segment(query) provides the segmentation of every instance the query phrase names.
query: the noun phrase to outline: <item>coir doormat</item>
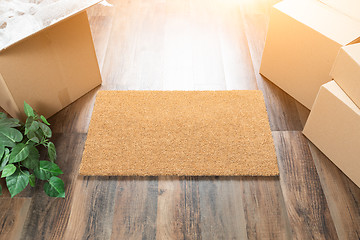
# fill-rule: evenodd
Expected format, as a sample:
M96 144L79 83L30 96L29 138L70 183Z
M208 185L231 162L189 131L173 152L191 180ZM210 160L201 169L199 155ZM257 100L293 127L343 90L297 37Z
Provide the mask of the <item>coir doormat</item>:
M188 176L237 176L241 175L258 176L274 176L279 174L274 146L262 92L257 90L241 90L237 91L98 91L88 133L80 169L80 175L157 176L169 175Z

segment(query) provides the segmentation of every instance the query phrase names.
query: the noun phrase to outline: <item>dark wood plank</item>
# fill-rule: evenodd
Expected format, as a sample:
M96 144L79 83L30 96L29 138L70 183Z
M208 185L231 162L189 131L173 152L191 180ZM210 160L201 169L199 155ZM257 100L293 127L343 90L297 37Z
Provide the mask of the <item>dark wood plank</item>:
M200 220L200 210L199 195L198 178L190 177L159 177L158 191L159 191L158 201L157 222L157 228L156 239L201 239Z
M31 201L31 198L18 198L12 199L8 198L0 199L0 239L8 239L15 240L20 239L22 230L27 214L28 214Z
M209 177L199 181L200 204L201 220L201 233L202 239L248 239L247 232L247 227L241 193L238 181L232 178L221 177L223 178L215 177Z
M64 239L110 239L112 232L112 224L114 213L115 198L117 191L116 185L117 187L118 177L90 177L78 176L75 185L75 189L73 193L75 197L72 202L70 216L69 214L67 228L63 230L64 232Z
M327 200L329 207L339 238L340 239L360 239L360 188L358 187L343 173L323 154L311 143L309 141L310 148L316 167L318 171L323 190Z
M324 193L322 189L319 177L316 170L306 138L299 132L273 132L274 139L277 153L280 173L280 182L290 223L293 236L294 239L338 239L334 224L332 219Z
M245 215L247 234L249 239L291 239L291 227L287 215L285 205L280 186L278 177L242 177L240 180L241 194Z
M182 183L178 177L159 177L158 190L159 195L158 198L157 224L157 228L156 238L160 240L171 239L184 239L183 231L184 233L183 218L183 201Z
M306 123L308 117L310 113L310 110L308 109L300 103L298 102L296 102L296 106L298 111L299 117L302 127L304 127Z
M200 226L201 220L200 205L199 182L201 178L193 177L186 177L183 183L183 192L185 193L184 200L184 209L185 215L183 219L183 223L185 226L184 235L184 239L201 239L201 230Z
M85 134L58 134L54 135L53 140L57 149L58 158L57 159L57 163L64 173L61 177L65 183L66 199L57 199L47 197L42 188L43 183L38 182L31 201L30 210L25 221L21 239L61 239L67 226L68 220L70 213L72 200L74 199L73 188L81 158L85 140Z
M157 178L153 177L119 177L117 187L115 191L116 194L115 199L114 215L113 219L111 239L117 240L118 239L156 239L156 220L157 212L158 190L158 185Z

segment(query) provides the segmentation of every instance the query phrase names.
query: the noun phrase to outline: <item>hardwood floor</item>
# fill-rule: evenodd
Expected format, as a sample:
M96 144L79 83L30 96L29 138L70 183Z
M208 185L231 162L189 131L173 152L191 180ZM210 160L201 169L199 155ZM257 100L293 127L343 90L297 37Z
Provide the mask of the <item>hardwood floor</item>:
M341 239L360 240L360 189L353 183L313 145L301 133L309 111L258 73L271 7L278 0L110 0L112 7L97 5L88 10L89 18L103 81L101 89L118 90L204 90L259 89L263 91L269 116L279 163L280 177L90 177L78 176L78 171L97 89L92 91L57 114L50 119L58 152L58 163L65 173L62 177L66 186L66 199L49 199L38 185L34 192L27 189L12 200L6 190L0 200L0 239L168 239Z

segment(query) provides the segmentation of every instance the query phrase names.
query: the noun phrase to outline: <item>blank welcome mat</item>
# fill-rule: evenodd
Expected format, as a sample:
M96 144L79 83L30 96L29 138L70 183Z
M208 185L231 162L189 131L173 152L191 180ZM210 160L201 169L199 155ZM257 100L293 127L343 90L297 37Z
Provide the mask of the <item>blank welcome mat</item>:
M279 174L274 146L262 93L257 90L244 90L240 91L98 91L88 133L80 169L80 175L91 175L152 176L169 175L181 175L204 176L214 175L223 176L250 175L273 176Z

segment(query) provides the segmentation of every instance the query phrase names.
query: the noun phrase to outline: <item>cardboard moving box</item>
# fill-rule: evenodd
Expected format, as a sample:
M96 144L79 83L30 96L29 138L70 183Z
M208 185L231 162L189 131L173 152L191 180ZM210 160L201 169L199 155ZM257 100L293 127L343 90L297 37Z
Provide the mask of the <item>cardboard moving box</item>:
M92 39L91 33L86 11L81 11L14 44L0 51L0 106L12 116L23 120L25 116L23 110L23 104L25 100L28 103L40 114L49 117L57 112L97 86L101 84L101 77Z
M344 91L354 102L360 108L360 44L354 44L352 45L346 46L340 49L339 53L336 59L330 75Z
M310 110L321 85L331 80L329 74L338 52L341 47L353 43L360 42L360 22L350 18L340 12L333 9L318 1L298 1L286 0L273 6L260 69L260 73L273 82L301 103Z
M360 110L336 83L334 80L321 87L313 107L303 131L304 135L312 142L336 165L356 184L360 187Z

